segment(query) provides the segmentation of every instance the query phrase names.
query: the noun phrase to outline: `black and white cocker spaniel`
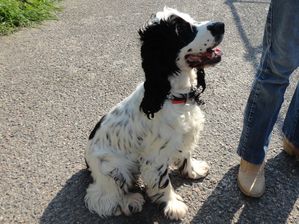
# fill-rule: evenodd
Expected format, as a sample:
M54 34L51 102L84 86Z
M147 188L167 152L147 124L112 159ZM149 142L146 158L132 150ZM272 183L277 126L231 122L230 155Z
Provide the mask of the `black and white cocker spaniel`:
M180 196L175 193L169 178L169 168L175 166L181 174L192 179L204 178L208 173L209 167L205 161L199 161L191 157L192 153L196 148L204 123L204 116L198 105L201 103L200 94L205 90L204 68L220 62L222 53L216 46L222 41L224 33L224 24L220 22L197 22L188 15L173 9L165 7L163 11L159 12L140 30L142 66L145 74L145 82L139 85L133 93L117 105L97 123L90 135L85 157L88 166L94 181L89 185L85 199L86 204L89 209L101 216L119 215L122 213L126 215L141 211L144 201L142 194L130 191L139 177L143 182L148 196L152 201L160 204L164 213L168 218L177 220L183 218L187 211L187 207Z

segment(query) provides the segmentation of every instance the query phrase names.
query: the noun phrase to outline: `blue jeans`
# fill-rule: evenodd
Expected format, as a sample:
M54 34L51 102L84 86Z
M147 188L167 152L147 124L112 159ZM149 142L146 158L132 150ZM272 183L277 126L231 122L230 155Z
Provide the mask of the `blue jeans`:
M265 28L263 42L263 51L261 61L249 97L245 111L243 128L237 153L245 160L255 164L261 164L265 158L272 130L275 123L284 99L284 94L286 89L289 84L289 78L292 73L299 65L299 0L272 0L270 5ZM286 116L283 127L283 133L287 139L297 147L299 147L299 83L298 83Z

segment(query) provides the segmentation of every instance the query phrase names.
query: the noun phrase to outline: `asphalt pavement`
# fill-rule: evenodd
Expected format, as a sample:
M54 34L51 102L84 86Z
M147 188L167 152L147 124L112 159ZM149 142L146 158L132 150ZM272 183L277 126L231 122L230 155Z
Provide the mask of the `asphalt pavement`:
M242 128L243 112L255 72L259 62L264 24L269 4L269 0L195 0L181 1L169 0L165 1L127 0L122 1L108 0L66 0L61 3L64 8L57 21L48 21L35 28L26 28L10 36L0 37L0 223L39 223L43 224L78 223L101 223L105 224L140 223L175 223L164 218L158 207L147 200L142 212L129 217L122 216L103 219L85 209L83 198L91 178L86 170L83 155L89 133L101 116L109 111L111 107L130 94L143 79L140 57L140 46L137 30L145 23L152 13L159 11L166 5L187 13L199 21L206 20L223 21L227 26L224 40L220 47L224 53L222 62L213 68L206 69L207 79L207 88L203 96L205 103L202 108L206 116L205 128L195 156L208 162L211 166L210 174L206 178L196 181L187 180L174 173L171 177L173 185L185 201L189 208L188 215L181 223L299 223L299 171L298 164L281 151L281 128L287 107L299 78L298 70L293 76L285 97L285 101L274 130L267 159L266 172L266 193L261 199L251 199L244 196L238 190L236 180L239 158L235 153Z

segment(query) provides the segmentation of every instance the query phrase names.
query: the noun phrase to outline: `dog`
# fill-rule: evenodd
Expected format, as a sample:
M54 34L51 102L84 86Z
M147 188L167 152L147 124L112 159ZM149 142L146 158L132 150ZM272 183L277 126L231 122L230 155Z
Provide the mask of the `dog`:
M201 102L200 95L206 89L204 68L214 65L221 61L222 52L217 46L222 41L224 33L224 23L207 21L203 22L196 22L189 15L170 8L165 7L163 11L156 13L139 31L141 46L142 67L145 75L145 82L140 84L132 94L117 105L108 113L102 117L90 134L85 159L94 181L88 187L85 202L89 210L103 217L123 214L128 215L141 211L144 201L142 194L132 192L132 188L139 177L144 182L146 193L153 202L160 204L166 217L173 220L180 220L186 215L187 207L183 200L174 190L169 178L170 167L175 166L183 176L193 179L203 178L208 174L209 166L205 161L200 161L192 158L192 152L196 149L204 123L204 115L199 106Z

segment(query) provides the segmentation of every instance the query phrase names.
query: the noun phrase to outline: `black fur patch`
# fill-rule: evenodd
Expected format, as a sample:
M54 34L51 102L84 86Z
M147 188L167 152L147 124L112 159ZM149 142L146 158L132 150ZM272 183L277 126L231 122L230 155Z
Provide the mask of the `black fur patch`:
M156 193L155 195L151 196L152 201L155 202L156 202L164 196L164 192L160 193Z
M175 15L171 15L167 20L162 20L158 22L154 20L150 22L147 26L139 30L140 39L142 42L141 53L142 61L142 65L145 75L146 80L144 84L144 97L140 105L140 109L146 114L149 119L153 118L155 113L159 111L162 107L166 98L170 91L171 87L168 78L180 71L176 64L176 59L180 49L193 41L197 33L197 30L193 28L193 26L183 19Z
M159 208L160 210L164 210L165 206L166 208L167 203L166 202L162 202L161 204L160 202Z
M162 165L156 170L159 171L162 169L163 165Z
M89 169L89 163L88 165L86 158L85 160L86 168Z
M116 168L112 170L108 175L113 178L116 183L118 184L121 189L123 189L124 185L126 184L126 180L125 179L119 170L119 169Z
M168 140L161 146L160 150L164 149L167 145L169 142L169 140Z
M162 186L159 186L160 189L163 189L167 187L169 183L169 179L168 178Z
M184 170L187 163L187 159L184 159L183 163L180 168L179 166L179 169L178 169L181 174L183 170Z
M161 182L164 176L166 176L168 172L168 169L164 169L166 170L163 172L164 173L160 175L159 184L159 188L161 186Z
M202 91L203 93L206 88L205 75L205 73L203 69L198 69L196 75L197 73L197 88L202 87Z
M133 207L134 206L130 205L128 207L131 213L133 212Z
M94 137L96 132L100 127L106 116L105 114L96 125L92 131L89 136L89 140L90 140Z

